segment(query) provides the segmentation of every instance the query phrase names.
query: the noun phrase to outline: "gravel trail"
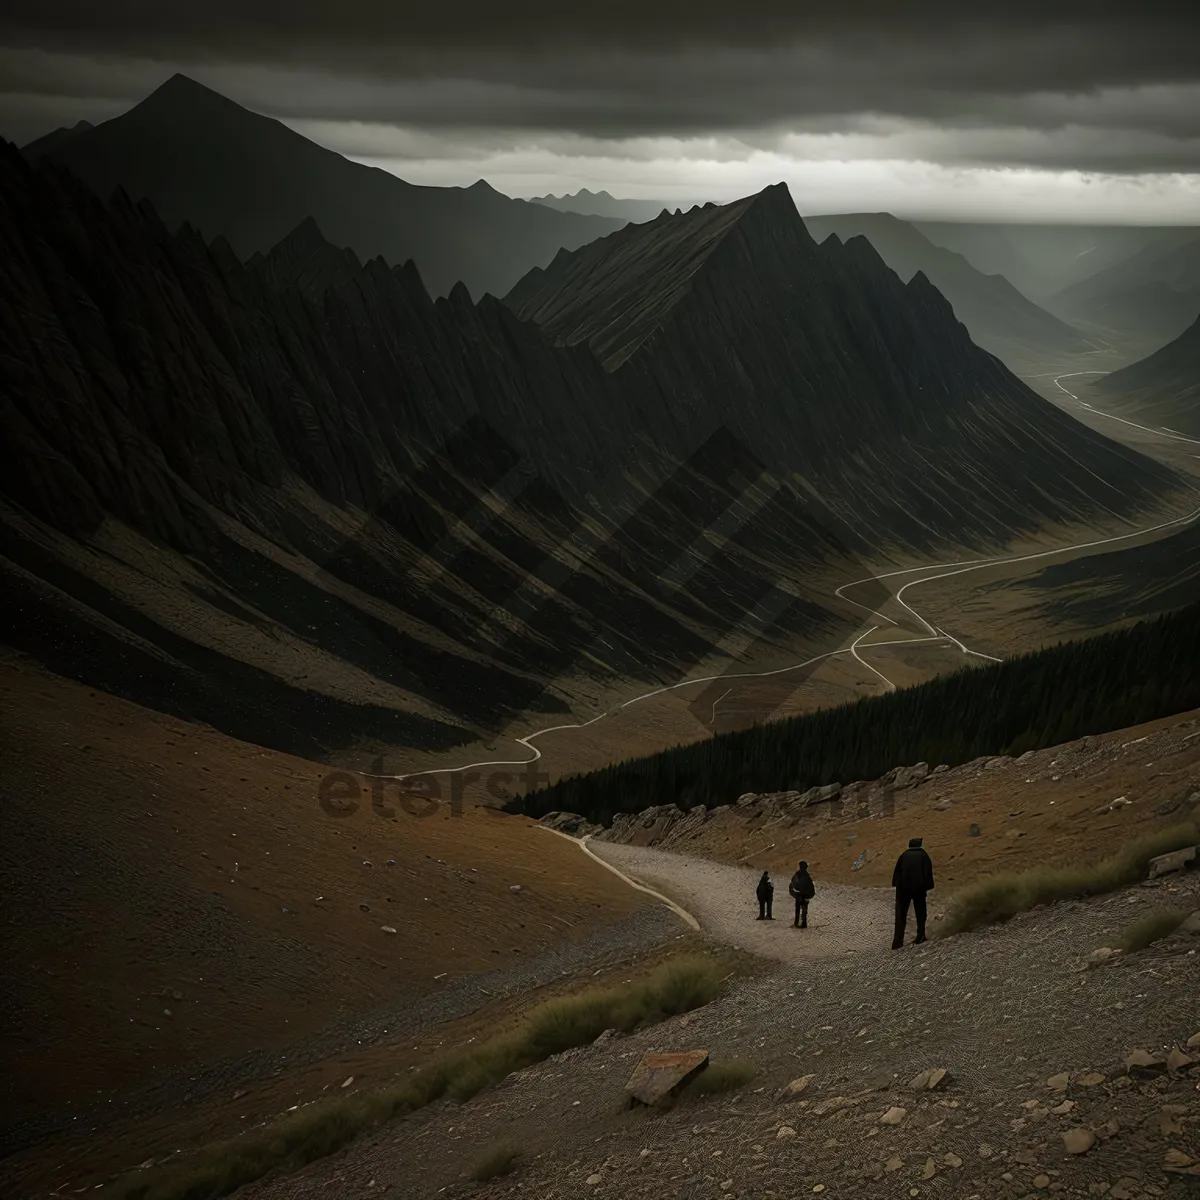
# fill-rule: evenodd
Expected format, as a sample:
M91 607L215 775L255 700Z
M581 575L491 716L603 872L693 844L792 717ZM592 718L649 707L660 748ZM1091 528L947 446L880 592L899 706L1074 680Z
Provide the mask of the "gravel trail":
M890 946L893 918L893 893L888 889L825 885L815 878L817 895L809 904L808 929L793 929L794 904L787 892L788 876L774 876L774 921L758 921L755 888L761 872L756 868L733 866L653 848L589 841L587 848L631 878L670 897L695 916L706 934L766 958L788 962L844 956ZM916 930L910 914L909 938Z

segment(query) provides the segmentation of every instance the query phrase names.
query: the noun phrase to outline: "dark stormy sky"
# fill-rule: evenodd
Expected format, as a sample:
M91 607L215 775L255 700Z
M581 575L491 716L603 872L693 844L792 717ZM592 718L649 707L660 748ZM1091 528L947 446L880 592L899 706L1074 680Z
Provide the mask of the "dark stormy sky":
M9 0L0 9L0 133L21 143L62 124L115 116L178 69L333 148L421 183L463 184L482 177L513 195L605 187L615 194L668 200L728 199L785 178L804 212L890 209L903 215L954 215L992 218L1191 222L1200 220L1200 19L1187 4L969 0L954 5L814 0L548 0L475 3L391 0Z

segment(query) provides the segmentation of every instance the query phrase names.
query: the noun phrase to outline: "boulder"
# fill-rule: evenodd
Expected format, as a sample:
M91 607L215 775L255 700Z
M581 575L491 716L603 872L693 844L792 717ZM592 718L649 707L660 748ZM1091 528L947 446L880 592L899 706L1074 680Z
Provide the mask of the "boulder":
M894 786L898 789L913 787L925 780L931 772L927 763L921 762L909 767L898 768L895 772L894 779Z
M1150 860L1148 877L1152 879L1166 874L1188 869L1193 869L1197 864L1198 846L1190 846L1170 853L1158 856Z
M709 1052L705 1049L667 1053L646 1053L642 1057L626 1085L626 1090L635 1101L647 1105L655 1105L662 1101L708 1065Z

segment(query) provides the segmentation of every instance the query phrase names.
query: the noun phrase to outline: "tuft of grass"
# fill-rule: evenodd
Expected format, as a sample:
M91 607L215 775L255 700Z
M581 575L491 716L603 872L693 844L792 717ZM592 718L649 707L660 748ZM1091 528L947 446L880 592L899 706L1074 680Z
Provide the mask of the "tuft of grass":
M983 880L955 894L938 935L943 937L1008 920L1019 913L1044 904L1110 892L1136 882L1145 877L1151 858L1198 843L1200 833L1194 823L1185 823L1147 835L1128 844L1117 853L1097 863L1056 867L1037 867L1023 872L1001 874Z
M469 1173L470 1178L477 1182L486 1182L509 1174L518 1164L522 1151L516 1146L506 1141L491 1146L471 1167Z
M1130 925L1125 931L1120 941L1120 947L1127 952L1133 952L1144 949L1155 942L1172 934L1190 914L1191 909L1157 909L1146 914Z
M758 1075L758 1069L754 1064L745 1060L735 1059L716 1063L711 1063L686 1085L685 1091L691 1096L707 1096L725 1093L739 1089L753 1080Z
M180 1162L137 1172L117 1182L111 1194L118 1200L216 1200L278 1168L302 1166L341 1148L356 1137L394 1118L446 1097L461 1103L510 1074L572 1047L588 1044L610 1027L628 1032L701 1007L719 996L725 976L719 963L697 954L673 959L633 985L590 990L547 1000L534 1007L516 1028L470 1049L439 1056L404 1080L378 1090L316 1103L265 1127L204 1148Z

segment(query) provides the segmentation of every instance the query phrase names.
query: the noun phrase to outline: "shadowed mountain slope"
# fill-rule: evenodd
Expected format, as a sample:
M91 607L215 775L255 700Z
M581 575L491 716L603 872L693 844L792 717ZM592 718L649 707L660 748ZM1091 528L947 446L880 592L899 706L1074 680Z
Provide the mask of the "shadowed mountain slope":
M539 327L490 297L474 305L462 286L435 303L412 264L360 263L305 222L269 254L241 264L227 243L169 231L146 204L104 203L63 171L0 150L0 558L10 618L7 639L58 672L249 740L303 755L361 762L382 751L438 750L505 729L527 713L562 712L580 695L676 681L732 638L758 661L794 660L841 644L858 620L828 594L869 552L1005 539L1049 522L1139 512L1178 486L1172 473L1084 428L1030 392L969 339L940 295L920 276L904 286L865 242L813 244L782 187L738 204L629 228L606 245L559 257L543 279ZM611 371L585 340L632 355Z
M252 112L184 76L176 75L129 111L92 129L54 133L25 148L30 157L52 156L104 197L121 187L134 199L148 198L171 229L187 222L209 237L225 237L240 257L268 251L306 218L314 218L334 244L351 248L363 258L382 256L392 263L414 259L433 294L446 295L459 280L475 295L504 293L531 266L548 261L561 246L576 247L621 225L624 221L561 212L502 195L482 181L466 189L413 186L385 171L355 163L304 138L280 122Z
M1105 397L1106 404L1114 403L1117 408L1139 422L1200 439L1200 316L1181 335L1148 357L1099 379L1092 386Z
M782 183L730 206L709 206L628 228L574 252L561 252L548 269L532 271L505 300L519 315L543 326L561 345L589 344L627 388L666 398L642 410L655 444L670 443L672 426L726 424L773 467L795 474L864 539L931 545L939 539L1004 537L1002 531L1082 512L1098 502L1124 510L1134 495L1150 496L1164 471L1091 431L1034 395L995 358L976 347L941 295L921 273L904 285L863 238L814 243Z
M944 295L977 344L1009 362L1048 353L1075 353L1089 349L1078 331L1029 300L1001 274L983 274L962 255L934 244L911 224L886 213L810 217L805 220L811 234L820 242L832 233L844 240L864 235L888 265L906 282L919 271Z

